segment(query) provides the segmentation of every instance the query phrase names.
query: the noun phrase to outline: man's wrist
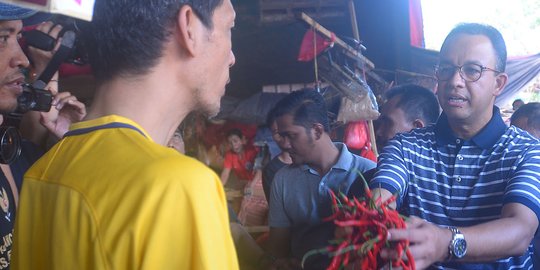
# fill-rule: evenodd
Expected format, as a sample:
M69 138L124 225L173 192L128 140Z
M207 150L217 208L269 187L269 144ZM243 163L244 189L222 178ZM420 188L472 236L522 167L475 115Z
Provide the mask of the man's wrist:
M450 249L450 243L452 242L453 236L452 231L448 228L450 227L441 227L443 230L444 236L442 242L443 247L442 250L445 251L442 255L441 259L439 260L442 262L450 261L452 259L452 255Z
M451 239L448 246L448 256L447 261L451 260L460 259L461 259L466 255L467 251L467 243L464 236L458 228L454 227L448 227L448 229L451 233Z

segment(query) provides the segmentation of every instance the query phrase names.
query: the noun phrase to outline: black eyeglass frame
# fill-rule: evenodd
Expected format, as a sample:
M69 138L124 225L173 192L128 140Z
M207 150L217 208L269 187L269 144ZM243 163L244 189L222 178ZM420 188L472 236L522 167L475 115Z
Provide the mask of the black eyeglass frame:
M487 67L483 66L479 64L471 63L466 63L466 64L459 66L448 65L448 67L452 67L453 72L447 76L449 77L445 79L441 79L440 76L439 69L440 71L440 65L435 66L435 77L436 77L438 81L448 81L454 76L456 68L461 78L467 82L475 82L479 80L482 76L485 70L486 71L491 71L499 74L503 72ZM477 78L473 80L470 79L465 76L463 72L463 67L465 67L466 66L475 66L480 68L480 72Z

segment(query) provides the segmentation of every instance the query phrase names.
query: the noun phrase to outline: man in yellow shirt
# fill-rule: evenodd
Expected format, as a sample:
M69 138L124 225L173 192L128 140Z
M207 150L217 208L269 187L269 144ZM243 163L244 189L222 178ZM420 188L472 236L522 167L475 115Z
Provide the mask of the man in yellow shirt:
M110 0L96 0L93 21L83 33L97 84L94 100L85 121L72 125L65 137L31 168L25 176L16 223L13 258L13 269L237 269L238 265L228 221L225 197L219 177L204 165L166 146L176 128L190 111L198 110L214 116L219 110L220 100L229 79L229 69L235 61L231 48L231 29L234 25L235 13L230 0L185 1L179 0L143 1Z

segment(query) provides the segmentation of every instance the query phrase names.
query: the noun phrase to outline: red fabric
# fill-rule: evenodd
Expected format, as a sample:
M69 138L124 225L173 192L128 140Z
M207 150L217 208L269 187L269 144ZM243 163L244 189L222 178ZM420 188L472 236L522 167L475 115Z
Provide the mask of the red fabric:
M254 178L253 167L254 162L257 152L254 148L248 147L247 146L244 150L243 157L232 151L227 151L225 155L224 162L224 168L229 168L235 173L238 178L250 181Z
M410 42L411 46L423 48L425 47L424 41L423 24L423 18L422 13L421 0L409 0L409 12L410 34Z
M317 34L310 28L305 34L302 42L300 47L300 51L298 57L298 61L305 61L305 62L313 60L316 57L314 56L319 54L331 45L335 40L335 36L332 32L332 39L328 40ZM314 39L314 34L316 41L315 47L313 41Z

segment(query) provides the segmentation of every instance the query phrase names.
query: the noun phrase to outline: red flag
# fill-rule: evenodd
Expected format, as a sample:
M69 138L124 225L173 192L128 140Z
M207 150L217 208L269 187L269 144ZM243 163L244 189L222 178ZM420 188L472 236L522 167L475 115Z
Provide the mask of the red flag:
M302 42L300 47L300 51L298 57L298 61L305 61L305 62L313 60L315 56L319 54L334 43L335 37L332 32L332 39L328 40L317 34L310 28L305 34ZM314 43L314 34L315 36L315 46Z

